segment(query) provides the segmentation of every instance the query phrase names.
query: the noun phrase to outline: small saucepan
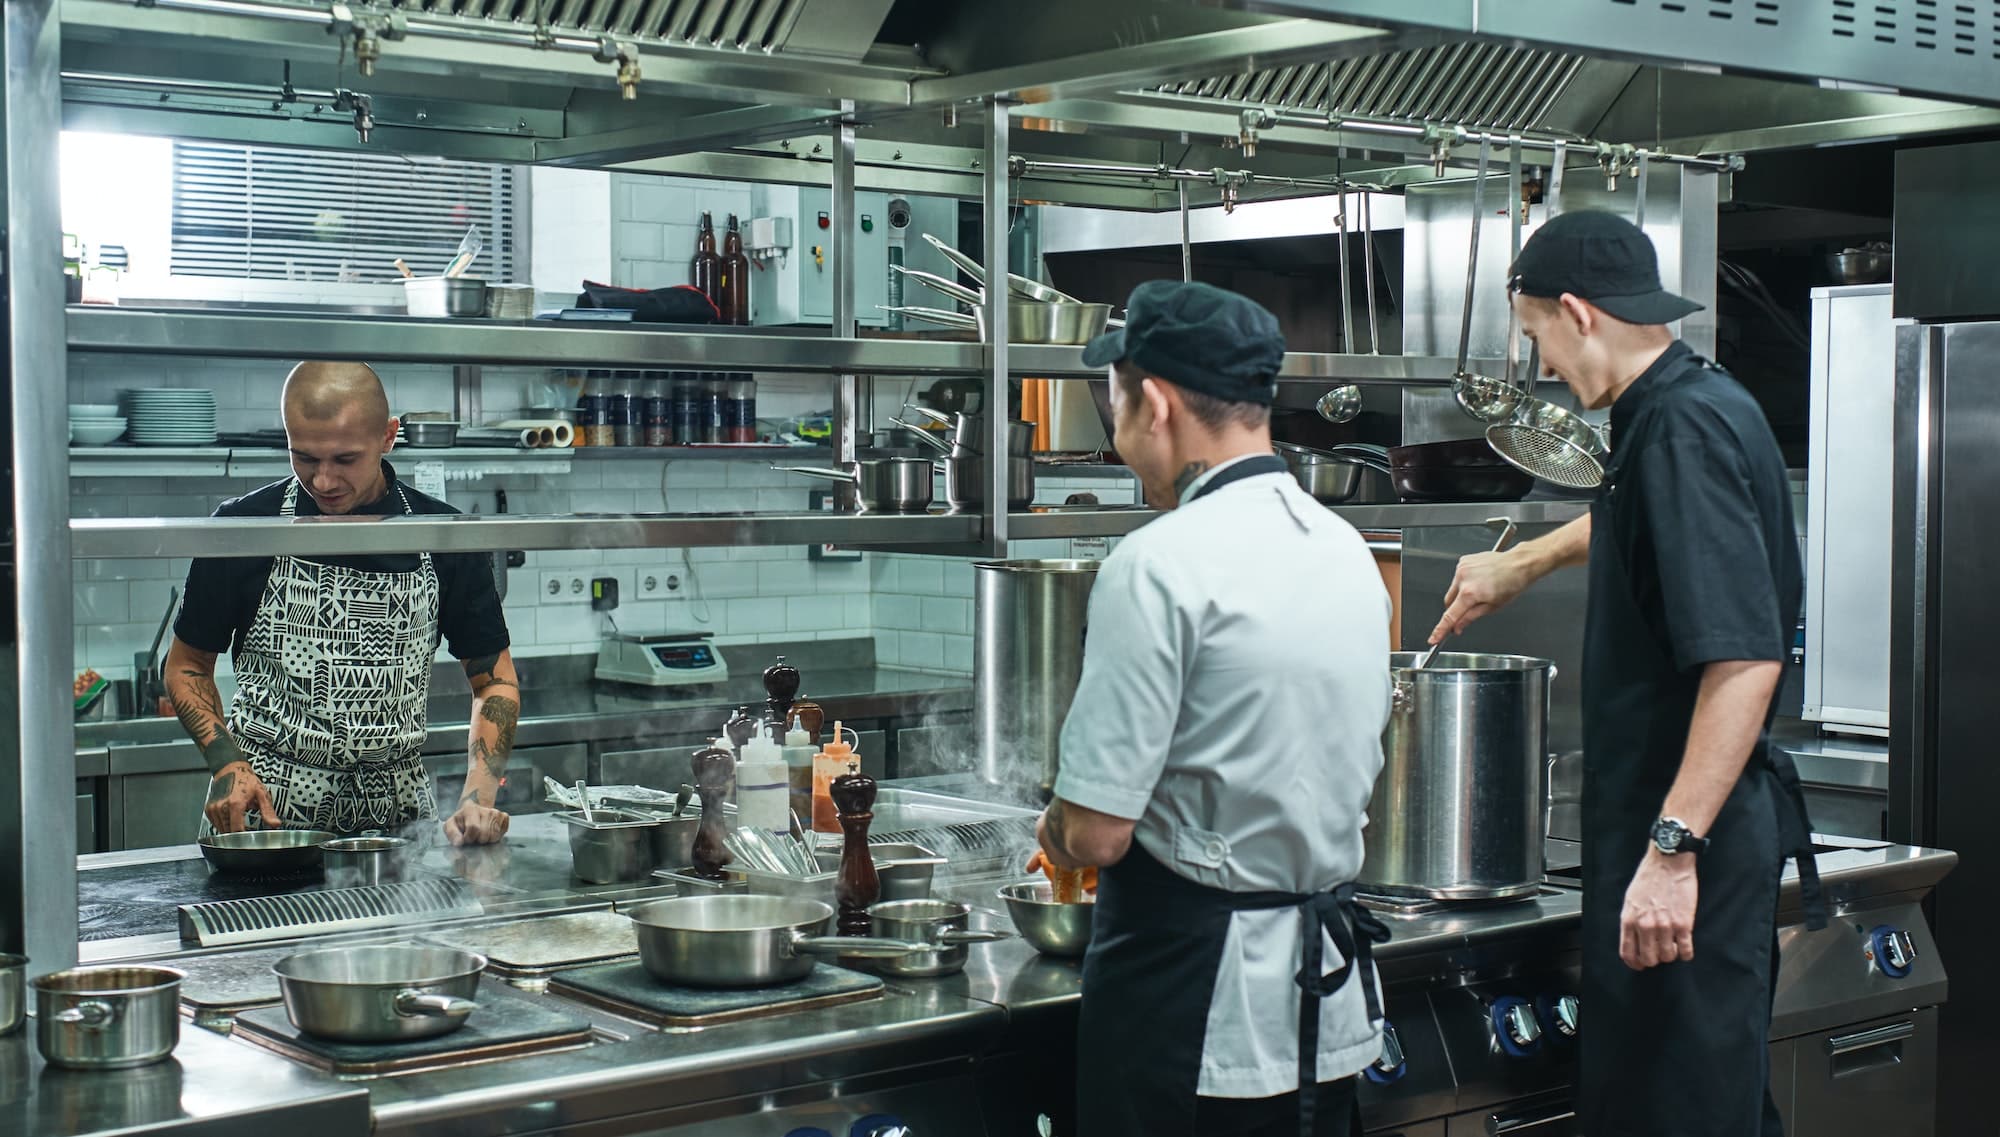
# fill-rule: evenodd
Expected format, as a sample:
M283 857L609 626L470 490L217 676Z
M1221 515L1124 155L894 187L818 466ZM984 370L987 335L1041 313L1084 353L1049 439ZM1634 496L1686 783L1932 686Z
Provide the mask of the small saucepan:
M178 994L185 972L159 966L98 966L74 968L41 976L29 982L34 994L37 1045L47 1063L65 1068L102 1070L127 1069L162 1060L170 1055L179 1041Z
M777 470L846 483L861 510L867 512L920 513L928 511L933 499L933 461L922 458L899 457L860 460L848 463L846 469L786 466L773 466Z
M672 985L705 988L740 988L776 985L803 979L814 969L818 955L881 959L936 954L937 943L832 935L835 907L818 900L746 893L688 896L651 902L631 910L643 966L655 978Z
M967 962L969 944L994 942L1012 937L1003 931L969 931L970 907L966 904L938 899L915 899L880 902L868 907L872 931L877 937L936 945L930 951L871 960L868 968L884 975L911 977L938 977L960 973Z
M381 884L401 880L410 843L406 838L370 835L329 840L320 845L328 886L336 888Z
M1321 504L1339 504L1353 500L1362 486L1364 473L1371 468L1387 475L1389 468L1385 455L1379 448L1354 444L1343 445L1330 450L1322 450L1286 442L1274 442L1273 446L1302 488Z
M282 957L273 966L288 1017L300 1032L328 1040L356 1043L398 1042L437 1036L459 1029L476 1007L474 999L487 958L474 953L438 947L381 945L319 949Z

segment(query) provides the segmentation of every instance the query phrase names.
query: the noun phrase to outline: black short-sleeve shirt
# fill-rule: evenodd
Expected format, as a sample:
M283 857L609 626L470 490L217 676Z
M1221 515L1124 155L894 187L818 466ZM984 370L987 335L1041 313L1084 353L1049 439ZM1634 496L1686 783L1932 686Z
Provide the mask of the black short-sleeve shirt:
M1596 776L1599 805L1649 821L1680 766L1704 665L1724 661L1786 660L1794 635L1803 583L1788 478L1778 445L1757 402L1730 376L1677 341L1616 399L1610 420L1612 456L1593 511L1583 693L1586 764Z
M256 613L273 563L267 558L198 558L191 563L174 629L175 637L197 650L219 653L237 650ZM439 579L439 635L454 657L464 660L494 655L509 647L510 640L495 582L491 554L432 554L432 562ZM405 498L413 514L457 514L452 506L399 482L392 466L384 461L385 497L353 511L358 515L401 515ZM220 504L214 517L279 516L290 477ZM420 558L415 553L345 557L300 558L371 572L407 572L416 570ZM298 492L294 511L301 517L320 513L309 493Z

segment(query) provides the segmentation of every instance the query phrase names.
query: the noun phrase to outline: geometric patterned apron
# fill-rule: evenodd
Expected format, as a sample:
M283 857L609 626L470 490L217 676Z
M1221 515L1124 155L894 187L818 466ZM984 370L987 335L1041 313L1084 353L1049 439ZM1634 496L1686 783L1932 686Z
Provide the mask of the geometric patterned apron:
M419 757L427 732L428 689L437 642L440 587L429 553L423 553L417 571L376 573L276 556L257 611L234 658L237 687L226 725L270 795L280 818L263 824L350 834L437 816L430 780ZM299 489L296 478L287 487L279 516L294 517ZM406 513L412 512L400 485L396 490Z

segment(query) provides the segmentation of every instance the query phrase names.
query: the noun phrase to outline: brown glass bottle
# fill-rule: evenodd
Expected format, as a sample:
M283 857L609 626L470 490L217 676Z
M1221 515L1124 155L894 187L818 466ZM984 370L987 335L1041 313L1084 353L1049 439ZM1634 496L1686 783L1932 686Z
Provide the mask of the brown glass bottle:
M736 215L729 216L722 254L720 294L716 300L722 311L722 323L747 326L750 322L749 288L751 265L744 251Z
M721 301L722 258L717 254L711 214L703 212L697 242L697 249L691 265L691 284L720 307ZM722 322L728 322L725 314Z

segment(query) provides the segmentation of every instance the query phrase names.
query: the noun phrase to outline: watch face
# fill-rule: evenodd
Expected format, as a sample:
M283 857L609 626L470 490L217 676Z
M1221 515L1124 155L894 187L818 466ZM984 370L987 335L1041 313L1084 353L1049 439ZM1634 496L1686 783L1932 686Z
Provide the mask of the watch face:
M1657 848L1666 853L1678 853L1680 849L1683 830L1663 819L1655 822L1651 836Z

